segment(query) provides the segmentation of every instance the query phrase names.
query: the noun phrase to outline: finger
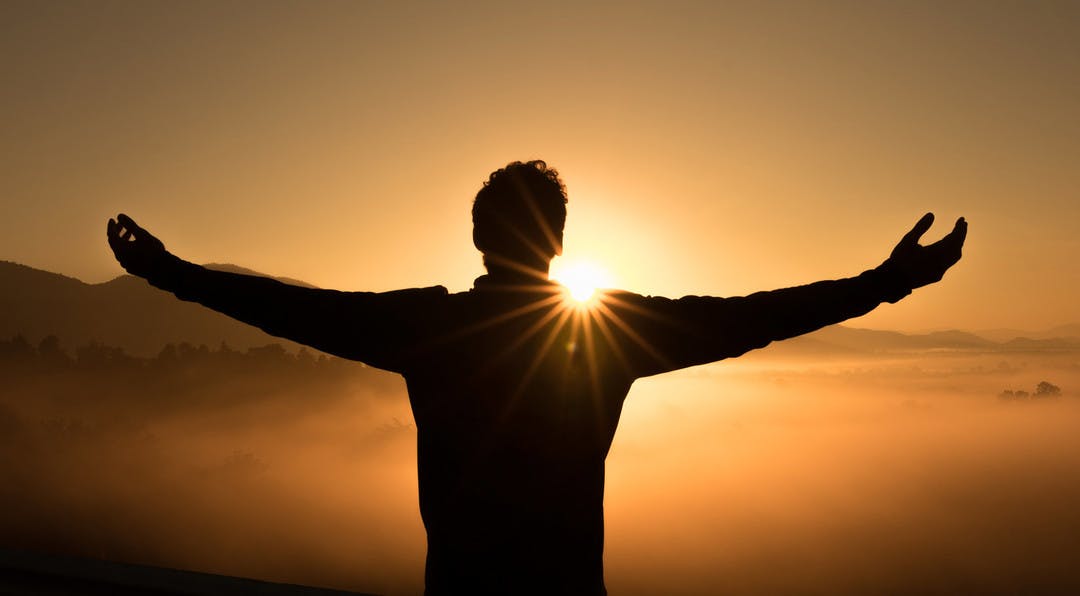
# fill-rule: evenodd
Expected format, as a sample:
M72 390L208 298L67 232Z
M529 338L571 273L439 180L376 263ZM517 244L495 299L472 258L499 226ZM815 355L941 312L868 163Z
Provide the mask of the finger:
M118 249L118 245L119 241L118 236L114 235L114 234L111 230L107 238L110 247L115 253Z
M110 218L107 223L107 238L110 244L114 249L121 241L120 237L122 226L115 220Z
M137 224L135 221L125 214L121 213L117 217L120 224L130 232L124 237L129 240L133 232L136 240L142 241L145 246L154 246L159 248L163 248L163 244L152 234Z
M957 221L953 229L943 241L949 248L950 253L953 255L953 259L957 260L961 257L962 249L967 233L967 223L965 219L961 217Z
M117 219L121 225L129 232L135 232L140 236L146 232L133 220L125 214L122 213L117 216Z
M967 229L967 221L963 218L959 218L954 226L953 230L943 238L929 247L933 254L944 264L946 268L950 267L961 259L963 243L966 237Z
M917 245L919 240L932 225L934 220L934 213L926 213L904 237L900 240L900 245Z
M966 238L968 225L964 217L960 217L957 221L952 232L949 235L952 242L959 246L963 244Z
M126 242L122 240L117 232L119 226L117 223L110 232L108 239L109 246L117 256L119 258L120 254L126 250L127 250Z

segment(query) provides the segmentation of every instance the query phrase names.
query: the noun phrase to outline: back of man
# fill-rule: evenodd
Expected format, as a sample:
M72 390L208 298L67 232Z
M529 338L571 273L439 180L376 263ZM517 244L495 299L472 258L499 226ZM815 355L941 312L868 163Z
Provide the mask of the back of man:
M418 431L418 462L421 512L428 533L427 594L604 594L602 570L604 460L616 428L623 401L634 378L618 365L587 311L572 306L556 284L502 285L480 278L475 289L434 303L412 323L423 330L403 367Z

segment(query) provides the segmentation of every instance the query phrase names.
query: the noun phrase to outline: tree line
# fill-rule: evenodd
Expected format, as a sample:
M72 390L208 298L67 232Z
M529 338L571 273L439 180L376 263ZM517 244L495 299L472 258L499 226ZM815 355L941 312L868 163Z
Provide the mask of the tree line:
M20 333L8 339L0 339L0 365L20 365L42 370L56 370L86 368L167 367L195 364L212 364L303 367L322 369L356 365L339 358L301 348L294 354L277 342L237 351L224 342L212 349L205 344L195 345L187 342L169 343L163 346L156 356L147 358L129 354L121 347L111 346L95 341L76 347L73 354L64 349L58 335L48 335L35 344Z

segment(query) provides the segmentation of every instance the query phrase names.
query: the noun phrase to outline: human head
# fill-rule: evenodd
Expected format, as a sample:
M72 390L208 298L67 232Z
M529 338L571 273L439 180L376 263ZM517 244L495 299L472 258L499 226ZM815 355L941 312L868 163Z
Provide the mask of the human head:
M484 262L489 272L501 271L522 273L528 271L536 271L538 275L546 274L552 257L561 253L567 201L565 187L558 176L558 172L539 159L526 162L515 161L492 173L477 194L472 207L474 245L484 254Z

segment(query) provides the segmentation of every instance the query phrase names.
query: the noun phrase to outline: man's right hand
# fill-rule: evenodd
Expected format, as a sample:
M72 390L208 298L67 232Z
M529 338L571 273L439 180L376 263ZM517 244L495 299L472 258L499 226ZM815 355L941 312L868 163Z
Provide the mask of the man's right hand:
M176 258L167 252L162 242L137 224L125 214L119 214L115 220L109 219L107 226L107 238L117 260L128 273L148 279L162 273L164 268Z

